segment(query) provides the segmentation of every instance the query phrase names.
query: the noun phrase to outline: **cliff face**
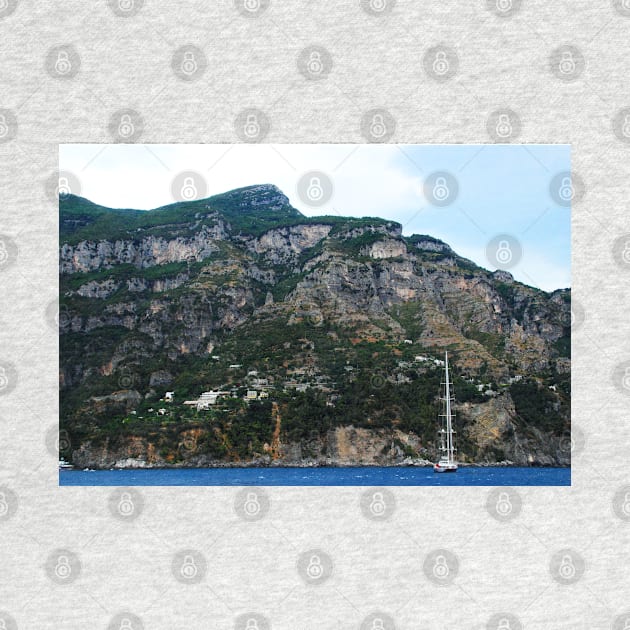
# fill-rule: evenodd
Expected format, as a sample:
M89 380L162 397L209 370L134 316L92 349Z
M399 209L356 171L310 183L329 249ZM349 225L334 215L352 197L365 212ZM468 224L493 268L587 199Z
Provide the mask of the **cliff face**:
M570 291L546 293L514 281L508 272L492 273L457 255L447 244L428 236L402 237L400 225L379 219L304 218L276 187L263 185L234 191L206 200L177 204L149 212L109 210L72 196L61 199L60 302L62 428L69 433L73 447L71 457L79 466L113 466L125 461L161 465L212 465L234 463L396 464L434 458L438 390L428 393L440 369L436 362L448 348L460 393L460 459L471 461L568 464L565 436L570 426L569 356ZM247 389L265 393L282 414L297 414L297 427L281 421L277 447L270 451L271 410L262 407L252 416L252 406L240 400ZM205 412L181 403L211 389L233 392L222 405ZM310 419L302 400L308 393L327 419L325 427ZM199 445L182 451L180 444L185 431L199 431ZM134 391L131 404L120 405L115 392ZM167 388L175 393L175 403L161 402Z

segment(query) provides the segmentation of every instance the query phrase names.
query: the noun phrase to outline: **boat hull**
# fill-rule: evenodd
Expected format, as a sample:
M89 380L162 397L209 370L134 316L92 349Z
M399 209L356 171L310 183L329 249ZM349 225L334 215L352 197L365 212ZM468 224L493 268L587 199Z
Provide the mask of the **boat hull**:
M439 473L452 473L457 471L458 467L456 464L446 465L444 465L440 466L439 464L435 464L433 468L434 472Z

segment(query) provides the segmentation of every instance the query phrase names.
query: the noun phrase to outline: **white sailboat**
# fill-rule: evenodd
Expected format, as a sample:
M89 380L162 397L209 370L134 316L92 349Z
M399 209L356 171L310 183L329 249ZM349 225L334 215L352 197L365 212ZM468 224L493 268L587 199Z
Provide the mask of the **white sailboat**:
M434 472L443 473L457 471L458 465L455 458L454 433L452 426L452 417L451 406L454 401L452 393L452 383L450 382L448 360L448 353L445 351L445 382L441 384L445 386L445 396L441 399L444 403L444 413L440 415L441 420L439 433L440 439L440 449L441 455L439 461L434 466Z

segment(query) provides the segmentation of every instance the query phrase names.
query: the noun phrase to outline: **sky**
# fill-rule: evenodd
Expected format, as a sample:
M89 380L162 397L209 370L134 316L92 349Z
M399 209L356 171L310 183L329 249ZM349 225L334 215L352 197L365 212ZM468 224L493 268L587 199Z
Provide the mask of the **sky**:
M571 286L570 209L550 193L550 184L559 174L570 171L570 145L400 145L380 144L358 145L277 145L255 144L217 145L145 145L129 144L101 145L60 145L60 174L70 173L73 191L99 204L115 208L153 209L173 202L172 184L183 171L194 171L205 185L209 196L243 186L266 183L275 184L289 197L291 204L307 216L330 214L359 217L376 216L397 221L403 225L403 234L427 234L444 240L459 254L490 270L496 269L495 259L488 255L488 244L500 242L504 235L522 249L522 258L508 270L519 281L548 291ZM323 206L315 207L304 202L298 191L298 181L310 171L322 171L332 184L332 196ZM440 206L432 195L437 173L449 172L450 203Z

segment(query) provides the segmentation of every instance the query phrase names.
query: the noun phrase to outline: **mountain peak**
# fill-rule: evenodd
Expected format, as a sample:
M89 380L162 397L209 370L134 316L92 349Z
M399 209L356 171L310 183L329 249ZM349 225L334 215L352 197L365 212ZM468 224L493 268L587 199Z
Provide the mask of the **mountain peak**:
M290 206L289 198L276 186L272 184L267 183L263 184L255 185L240 188L221 194L220 197L224 199L237 201L240 208L247 210L256 210L261 209L274 211L275 210L283 210ZM297 216L302 214L296 210Z

